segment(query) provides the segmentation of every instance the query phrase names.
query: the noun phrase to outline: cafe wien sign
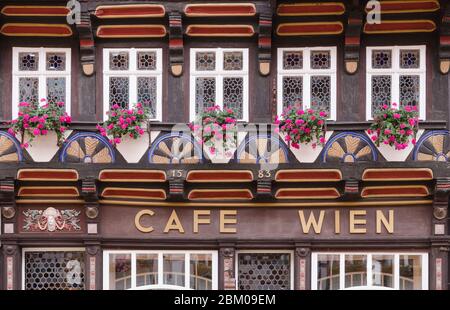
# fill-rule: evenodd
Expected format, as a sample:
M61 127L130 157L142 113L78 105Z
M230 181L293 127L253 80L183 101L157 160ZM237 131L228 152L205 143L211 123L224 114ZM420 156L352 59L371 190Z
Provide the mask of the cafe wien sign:
M351 234L364 234L368 233L383 234L381 233L393 234L395 227L395 209L375 209L370 211L363 209L338 209L340 210L328 209L306 210L300 209L298 210L292 209L292 215L289 214L287 218L292 224L297 226L298 232L305 235L312 234L320 235L324 228L331 230L336 234L344 232ZM240 210L232 209L221 209L213 213L209 209L191 210L189 214L185 212L181 215L179 210L173 209L168 217L162 218L158 215L157 211L150 209L146 209L136 212L134 223L137 230L143 233L152 233L156 232L156 227L151 223L159 223L160 233L169 234L185 234L188 226L192 234L199 234L209 226L218 223L216 234L235 234L239 233L239 214ZM268 217L266 221L258 223L260 225L269 225L276 220ZM249 223L247 219L242 224ZM279 225L286 225L284 222Z

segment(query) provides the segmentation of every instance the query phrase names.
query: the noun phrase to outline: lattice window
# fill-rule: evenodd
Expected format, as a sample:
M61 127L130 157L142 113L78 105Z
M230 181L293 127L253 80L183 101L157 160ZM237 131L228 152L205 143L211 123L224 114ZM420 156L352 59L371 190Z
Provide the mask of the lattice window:
M137 88L138 96L138 101L144 105L149 107L151 112L151 118L154 118L156 113L156 108L155 103L157 99L157 77L138 77L138 84Z
M311 76L311 107L320 109L330 113L331 95L331 78L328 76Z
M32 53L19 53L19 70L22 71L37 71L39 67L39 53L34 53L30 52Z
M284 108L291 106L296 106L303 109L313 108L322 110L328 112L329 119L336 119L336 47L315 47L313 48L282 48L278 49L278 82L277 86L278 114L282 113Z
M420 76L414 75L401 75L400 78L400 105L409 105L414 106L418 105L420 98Z
M27 102L33 104L41 104L40 99L46 99L51 102L64 102L66 110L70 114L70 92L71 50L63 48L13 48L13 99L12 106L13 118L15 118L19 112L18 103L23 102Z
M244 85L243 78L237 77L233 78L223 78L223 103L225 108L230 108L236 111L237 117L241 119L242 117L242 106L241 104L243 100L243 91Z
M284 76L283 79L283 107L293 106L297 106L301 109L303 102L302 103L303 94L303 76Z
M110 54L110 58L109 62L111 71L112 70L128 70L129 68L129 53L127 52L111 52Z
M25 290L85 290L85 273L84 252L78 251L68 252L70 251L55 251L37 252L25 251L24 256L24 286Z
M27 102L34 105L39 103L39 78L19 78L19 102Z
M141 70L156 70L157 59L156 52L138 52L138 69Z
M243 53L241 52L224 52L224 62L223 67L224 65L224 70L242 70L243 66Z
M400 53L400 67L403 68L420 68L420 50L401 50Z
M372 76L372 105L373 112L378 109L385 104L389 105L391 101L391 87L392 81L391 76L385 75L380 76Z
M191 49L191 65L190 94L191 105L190 112L190 119L194 120L197 114L206 108L217 105L235 110L238 119L244 120L248 119L248 49L219 49Z
M303 55L302 51L284 51L283 54L283 69L287 70L298 69L302 69L303 67Z
M419 111L419 117L424 120L426 112L425 98L426 100L426 85L425 81L426 75L426 50L425 46L396 46L394 47L381 47L383 48L371 47L367 48L367 86L366 97L367 101L366 116L368 120L373 117L373 113L379 109L383 104L392 105L394 102L398 108L398 104L403 105L410 105L417 106Z
M64 71L65 69L66 61L66 57L65 53L47 53L47 70L54 71Z
M160 121L162 117L162 51L161 49L132 49L103 49L103 56L104 62L110 64L104 70L104 119L108 118L105 112L109 111L112 105L117 104L123 107L131 107L138 103L150 107L151 119Z
M47 78L47 102L52 103L65 102L66 94L66 82L65 78L62 78L58 77L56 78Z
M129 99L129 78L125 77L110 77L109 80L109 84L110 88L109 93L109 101L111 105L115 105L116 104L122 107L127 107Z
M214 78L196 78L196 113L203 110L208 107L211 107L215 105L216 89L216 83Z
M287 253L238 253L238 290L287 290L291 289L291 254Z
M196 55L196 70L199 71L214 71L215 69L216 61L215 56L216 56L215 52L197 52Z
M331 64L330 65L331 59L330 52L328 51L311 51L310 62L311 60L311 68L314 69L329 69Z
M378 68L376 69L387 68L391 68L392 66L392 54L391 50L374 50L372 53L372 68Z

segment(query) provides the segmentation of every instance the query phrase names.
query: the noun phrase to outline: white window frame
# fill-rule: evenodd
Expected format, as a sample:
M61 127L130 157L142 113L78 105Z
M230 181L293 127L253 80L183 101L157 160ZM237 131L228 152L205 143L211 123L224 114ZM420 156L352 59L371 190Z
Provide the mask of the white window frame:
M241 254L253 254L264 253L271 254L275 253L282 254L289 254L290 256L290 290L294 290L294 256L294 251L292 250L272 250L274 249L264 250L259 249L257 250L239 250L235 252L235 284L236 290L239 290L239 262L238 255Z
M337 50L336 46L330 46L326 47L322 46L323 47L301 47L279 48L277 50L277 114L280 115L283 111L283 76L303 77L303 96L302 103L303 109L307 109L311 107L311 76L330 76L330 111L329 120L336 120L337 91L336 84L336 74ZM283 67L283 53L286 51L301 51L303 54L303 64L302 69L285 70ZM330 51L330 69L311 69L311 64L310 59L311 51Z
M137 91L137 77L156 77L156 82L157 90L155 107L156 117L149 119L152 121L162 121L162 61L163 63L162 54L162 48L103 48L103 118L104 122L108 117L106 112L110 110L109 97L109 77L127 77L129 80L129 98L128 107L134 107L137 103L138 94ZM110 70L109 56L110 52L128 52L129 56L129 70ZM137 52L155 52L157 61L156 64L156 70L137 70Z
M238 121L248 121L249 109L249 86L248 82L249 76L249 69L248 71L249 61L248 59L249 55L248 48L191 48L190 51L190 121L194 121L196 117L195 105L196 105L195 99L196 95L196 77L208 77L215 78L216 82L216 96L215 100L216 104L223 108L223 79L229 77L243 77L243 95L242 118ZM215 70L207 71L196 71L196 52L214 52L216 56ZM243 70L223 70L223 56L224 52L242 52L243 58Z
M57 247L49 247L47 248L22 248L22 260L21 258L22 264L21 270L22 275L21 276L22 286L21 284L22 290L25 290L25 253L28 252L86 252L85 248L79 247L69 247L65 248ZM84 263L85 265L85 288L87 283L86 281L88 272L87 270L88 266L85 259Z
M422 279L422 290L428 290L428 271L429 267L428 262L428 252L316 252L312 253L311 270L311 290L317 290L317 282L318 272L317 267L318 259L318 255L338 255L340 264L339 273L339 289L341 290L345 289L349 290L362 289L388 289L399 290L400 286L399 267L399 257L402 255L412 255L421 256L422 266L421 265L422 273L421 275ZM367 261L366 270L367 272L367 285L363 286L345 288L345 255L367 255ZM374 286L372 282L372 255L387 255L394 256L394 262L393 266L394 272L394 288L383 287L379 286Z
M399 75L419 75L420 83L419 87L420 91L419 100L419 119L424 120L426 119L426 64L427 60L426 55L426 45L406 45L404 46L371 46L366 48L366 120L372 120L372 88L371 77L375 75L387 75L391 76L391 103L397 103L397 106L392 108L397 108L400 103L400 98ZM420 61L418 69L405 68L405 69L400 68L400 50L407 50L410 49L420 50ZM382 68L374 69L372 67L372 50L391 50L392 58L392 68L380 69Z
M110 290L109 285L109 254L131 254L131 264L132 268L131 273L131 288L127 290L165 289L188 290L192 290L190 287L190 254L209 254L212 258L212 290L218 290L218 255L217 251L189 250L114 250L105 250L103 253L103 290ZM156 285L136 286L136 254L158 254L158 284ZM185 254L185 286L183 287L173 285L163 284L163 254Z
M38 100L40 105L44 105L39 100L43 98L47 98L47 92L46 79L49 77L64 77L66 80L66 91L65 110L70 116L71 108L71 48L46 48L42 47L38 48L17 47L13 47L13 60L12 64L13 68L12 73L13 73L12 80L12 118L17 118L19 110L18 106L19 102L19 78L23 78L27 77L32 78L38 78L39 80ZM37 71L19 71L19 53L30 53L30 52L39 54L38 69ZM66 61L64 71L50 71L46 70L46 52L55 53L65 53Z

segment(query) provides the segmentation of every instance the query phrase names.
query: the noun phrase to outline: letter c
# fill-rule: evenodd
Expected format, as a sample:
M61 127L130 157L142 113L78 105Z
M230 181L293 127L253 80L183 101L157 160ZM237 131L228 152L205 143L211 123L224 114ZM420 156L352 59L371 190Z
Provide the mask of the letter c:
M142 210L138 212L135 217L135 225L138 230L144 233L149 233L153 231L155 229L151 226L147 227L142 226L140 222L142 216L146 215L151 216L155 215L154 214L154 211L150 210Z

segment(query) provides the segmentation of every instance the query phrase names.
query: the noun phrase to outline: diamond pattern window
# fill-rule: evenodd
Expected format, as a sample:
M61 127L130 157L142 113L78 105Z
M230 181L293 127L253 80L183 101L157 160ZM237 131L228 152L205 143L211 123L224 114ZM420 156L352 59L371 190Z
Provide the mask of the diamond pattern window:
M278 114L281 114L286 107L293 106L304 109L314 108L326 111L332 120L336 120L336 47L315 47L311 48L278 48L277 101Z
M426 109L426 62L426 46L395 46L393 47L368 47L366 56L367 58L367 77L366 98L367 102L366 109L366 118L369 120L373 118L373 114L383 105L390 105L394 107L408 105L417 107L419 112L419 119L425 119Z
M104 104L103 108L105 120L107 117L106 112L109 111L111 106L116 104L124 108L131 107L139 103L149 108L151 120L158 121L162 120L162 49L139 49L131 48L129 49L103 49L103 55L104 63L110 64L104 68L104 87L103 91Z
M21 102L27 102L31 104L46 104L40 100L45 99L49 102L57 103L61 101L65 103L66 112L70 113L71 60L71 50L64 48L24 48L13 47L13 83L12 110L13 118L16 117L19 111L18 104Z
M195 120L197 114L206 108L217 105L223 108L229 108L234 110L239 120L248 121L248 49L226 49L218 48L216 49L191 49L190 103L190 119Z

